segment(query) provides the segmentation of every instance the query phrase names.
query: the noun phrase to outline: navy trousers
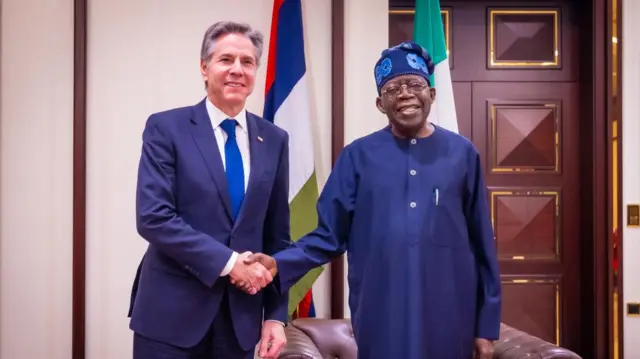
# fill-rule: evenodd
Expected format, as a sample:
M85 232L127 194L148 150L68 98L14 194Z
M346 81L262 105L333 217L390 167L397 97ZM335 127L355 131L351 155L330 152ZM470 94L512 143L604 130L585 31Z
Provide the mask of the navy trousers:
M225 293L218 313L211 326L208 332L200 343L191 348L179 348L147 338L135 333L133 343L133 359L254 359L254 350L246 351L240 348L233 329L231 319L229 315L229 308L227 296Z

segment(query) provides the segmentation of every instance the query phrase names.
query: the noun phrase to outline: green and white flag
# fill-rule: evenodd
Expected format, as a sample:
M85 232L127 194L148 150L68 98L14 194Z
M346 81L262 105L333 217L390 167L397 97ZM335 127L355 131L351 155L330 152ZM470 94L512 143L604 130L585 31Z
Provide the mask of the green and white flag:
M448 57L444 30L439 0L416 0L414 23L414 41L425 48L431 56L436 69L430 80L432 86L436 88L436 99L432 107L428 120L429 121L453 132L459 133Z

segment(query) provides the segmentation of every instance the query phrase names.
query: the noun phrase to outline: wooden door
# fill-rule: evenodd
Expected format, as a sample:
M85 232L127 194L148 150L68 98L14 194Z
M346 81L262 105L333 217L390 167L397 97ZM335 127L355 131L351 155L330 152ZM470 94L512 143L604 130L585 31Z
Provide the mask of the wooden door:
M460 133L471 140L480 152L485 169L491 213L499 254L504 300L502 315L505 323L544 339L580 352L581 324L580 231L579 124L578 29L574 21L575 10L570 4L545 2L543 8L538 1L504 1L497 3L485 1L442 2L442 17L446 32ZM390 46L412 38L413 20L412 10L392 10L390 16Z

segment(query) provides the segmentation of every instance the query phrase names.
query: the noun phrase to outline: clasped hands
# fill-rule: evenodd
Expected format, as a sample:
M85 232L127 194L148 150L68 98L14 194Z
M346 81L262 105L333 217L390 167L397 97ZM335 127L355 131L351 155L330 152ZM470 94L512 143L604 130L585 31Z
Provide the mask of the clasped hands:
M229 274L231 282L238 288L249 294L255 294L270 284L277 273L277 268L275 260L270 256L260 253L245 252L239 255L232 270Z

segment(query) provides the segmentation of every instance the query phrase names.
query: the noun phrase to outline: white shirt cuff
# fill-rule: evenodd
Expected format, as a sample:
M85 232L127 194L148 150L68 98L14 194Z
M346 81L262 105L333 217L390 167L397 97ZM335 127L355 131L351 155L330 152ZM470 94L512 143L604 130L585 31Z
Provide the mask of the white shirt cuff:
M272 320L266 320L266 322L275 322L281 324L282 326L286 326L284 325L286 324L280 321L271 319Z
M225 276L229 274L233 268L237 259L238 255L238 253L234 251L231 256L229 260L221 273L221 276Z

